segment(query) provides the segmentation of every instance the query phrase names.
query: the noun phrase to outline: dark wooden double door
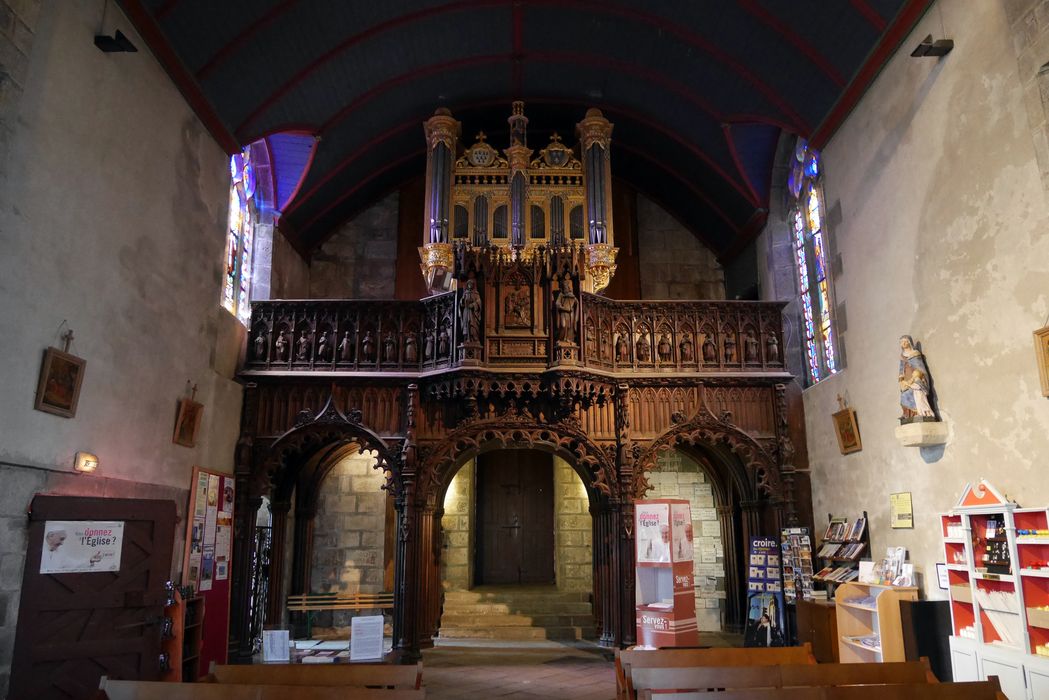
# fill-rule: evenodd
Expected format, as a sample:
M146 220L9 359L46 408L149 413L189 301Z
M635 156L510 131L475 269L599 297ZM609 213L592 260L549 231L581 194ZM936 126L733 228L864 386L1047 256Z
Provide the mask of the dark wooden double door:
M478 458L477 469L476 545L477 555L475 580L478 585L528 584L554 584L554 495L552 455L532 450L501 450L482 455Z

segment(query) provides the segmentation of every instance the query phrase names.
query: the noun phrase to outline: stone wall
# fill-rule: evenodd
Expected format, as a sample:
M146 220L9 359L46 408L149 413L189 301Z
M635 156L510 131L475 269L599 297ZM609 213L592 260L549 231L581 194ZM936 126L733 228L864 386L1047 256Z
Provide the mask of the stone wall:
M647 494L647 498L680 498L689 499L693 524L694 552L694 570L696 593L696 615L700 631L721 631L726 593L725 580L724 547L711 484L700 465L691 458L677 451L661 453L658 470L649 473L649 482L655 489Z
M393 299L395 295L398 219L398 195L395 191L342 225L311 256L309 275L309 297L316 298Z
M1044 48L1047 35L1038 31L1046 16L1044 2L939 2L924 16L823 151L827 205L829 233L841 259L834 286L838 304L848 306L849 364L844 371L804 391L805 416L815 513L869 513L873 552L892 545L907 546L928 597L941 599L933 565L943 558L936 515L951 508L967 482L985 477L1024 507L1045 507L1049 500L1049 481L1045 477L1045 455L1049 453L1049 403L1041 396L1031 335L1049 316L1049 213L1030 113L1038 111L1025 108L1025 89L1046 57L1018 61L1016 50L1028 28ZM950 431L946 448L902 447L893 436L900 412L897 378L900 334L910 334L923 345L942 414ZM846 456L839 453L831 419L840 393L857 412L863 450ZM913 59L906 54L928 34L942 36L941 21L957 47L943 59ZM911 491L914 505L914 530L889 528L889 495ZM1037 4L1033 26L1025 25L1026 12Z
M0 606L0 674L10 661L24 555L24 514L35 491L89 495L174 498L182 509L194 464L230 471L239 427L242 388L233 379L245 329L220 306L229 181L228 160L116 5L110 3L102 28L100 4L59 0L11 0L0 4L0 282L0 326L6 329L0 373L0 457L4 510L0 565L4 602ZM75 418L64 418L32 409L44 349L62 345L61 333L70 328L76 333L70 351L87 361ZM197 398L205 408L195 448L172 444L178 399L186 394L187 380L198 386ZM120 28L141 49L137 54L105 55L92 44L91 36ZM71 476L74 454L82 449L99 455L102 466L94 476ZM182 555L181 533L173 557L173 571Z
M553 460L554 470L555 560L555 575L558 589L572 591L591 591L593 586L592 518L589 512L589 501L585 486L572 467L565 460L555 456Z
M312 580L309 591L316 593L376 593L383 591L384 575L384 541L387 493L382 488L384 481L383 471L374 469L376 461L374 452L347 457L334 466L322 482L314 528ZM354 613L317 614L317 627L347 628Z
M444 514L441 521L444 548L442 552L442 584L444 589L468 589L473 586L474 548L473 524L475 496L475 461L471 460L460 468L450 484L444 500Z
M642 298L648 300L698 299L711 300L725 298L725 275L713 252L707 248L689 231L667 212L639 193L637 199L638 249Z

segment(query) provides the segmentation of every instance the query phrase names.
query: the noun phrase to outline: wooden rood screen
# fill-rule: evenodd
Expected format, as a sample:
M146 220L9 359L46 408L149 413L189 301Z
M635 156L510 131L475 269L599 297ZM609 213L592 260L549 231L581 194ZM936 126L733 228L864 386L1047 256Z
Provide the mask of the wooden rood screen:
M88 698L97 690L102 675L118 678L151 680L159 677L160 627L166 595L164 585L170 575L176 508L172 501L36 496L31 507L28 542L14 652L9 697L13 699L50 700L54 698ZM119 570L50 574L40 574L47 521L122 521L123 535Z

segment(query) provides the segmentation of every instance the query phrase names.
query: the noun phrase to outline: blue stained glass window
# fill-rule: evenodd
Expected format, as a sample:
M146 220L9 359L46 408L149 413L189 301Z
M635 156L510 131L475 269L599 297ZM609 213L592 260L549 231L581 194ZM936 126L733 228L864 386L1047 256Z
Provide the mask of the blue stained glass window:
M791 172L788 178L788 188L795 200L792 218L792 234L805 345L804 349L810 382L815 383L840 370L832 312L832 298L826 250L826 233L823 228L822 170L819 153L809 147L804 139L799 138L795 149Z
M256 179L250 156L250 147L230 158L231 183L230 188L225 267L221 300L222 306L236 316L242 323L247 324L250 319L251 274L253 268L255 195Z

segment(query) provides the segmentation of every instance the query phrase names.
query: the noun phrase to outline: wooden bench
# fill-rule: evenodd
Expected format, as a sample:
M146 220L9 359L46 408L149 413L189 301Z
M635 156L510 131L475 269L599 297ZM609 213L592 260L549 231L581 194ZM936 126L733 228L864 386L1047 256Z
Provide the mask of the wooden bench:
M907 684L938 683L926 662L904 662L853 664L837 664L725 667L662 668L631 667L631 686L639 693L643 690L655 691L678 690L698 691L699 695L716 690L736 690L764 688L807 687L826 687L873 684Z
M394 596L392 592L383 592L379 593L313 593L289 595L287 601L288 612L304 612L307 616L307 637L312 636L312 628L313 616L314 612L336 611L392 610Z
M215 665L201 681L206 683L239 684L328 687L332 686L401 689L418 689L422 687L422 662L415 665L401 665L370 663L300 664Z
M1008 700L1002 691L996 677L988 681L957 683L867 685L828 687L797 687L793 688L728 690L714 694L703 692L657 692L647 689L639 693L639 700L708 700L712 698L719 700Z
M794 665L816 664L811 645L807 641L804 645L796 647L746 648L731 647L719 648L673 648L653 650L632 648L616 652L615 665L618 698L635 698L630 681L630 667L664 668L682 668L715 666L720 667Z
M405 689L393 690L351 687L330 687L275 685L246 685L211 683L176 683L110 680L103 677L95 700L425 700L425 689Z

